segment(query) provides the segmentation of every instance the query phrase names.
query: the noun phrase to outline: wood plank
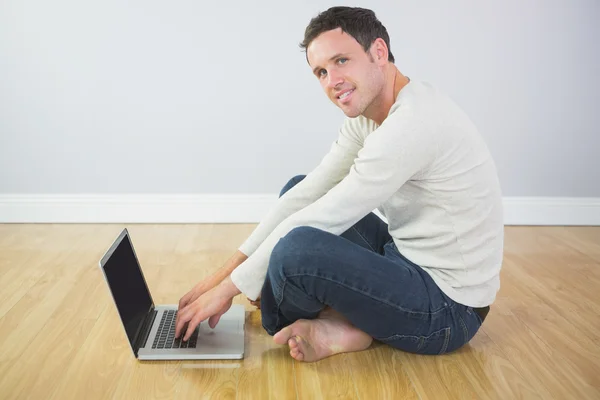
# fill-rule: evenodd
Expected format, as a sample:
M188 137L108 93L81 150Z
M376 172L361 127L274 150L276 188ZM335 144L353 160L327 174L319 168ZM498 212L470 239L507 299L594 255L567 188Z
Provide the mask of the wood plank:
M360 399L390 399L394 398L403 399L420 399L408 376L399 360L395 355L396 350L390 347L375 341L368 350L346 354L346 359L350 368L358 397Z
M250 399L263 400L296 399L297 395L294 377L294 363L285 346L280 346L274 343L272 337L262 328L260 311L256 310L247 313L246 324L246 351L239 377L237 399L242 400Z
M57 382L64 378L64 368L79 350L91 331L105 305L99 304L96 300L100 294L100 289L105 290L98 276L98 271L88 269L78 281L78 285L73 287L57 309L52 315L48 322L34 339L27 341L27 345L20 356L13 362L8 370L0 378L0 392L10 394L10 398L24 398L26 394L33 398L41 398L46 397L54 391Z
M70 265L79 257L70 255L64 258L64 266L44 265L49 269L43 276L0 320L0 337L2 341L0 345L0 352L3 356L0 360L0 376L4 375L18 359L31 342L38 336L52 315L59 307L67 294L75 285L80 274L77 265ZM74 271L68 274L64 273L65 265L71 267Z
M131 365L131 372L125 379L121 380L119 387L115 391L114 398L125 399L164 399L177 398L178 382L180 376L181 362L177 361L141 361Z
M460 392L460 398L494 399L517 398L537 398L534 388L529 385L503 353L489 338L481 329L469 343L457 351L439 356L418 355L395 350L395 357L399 359L421 398L440 399L444 398L453 399Z
M568 245L600 263L600 227L597 226L593 227L563 227L556 235L557 239L563 240Z
M179 380L175 398L188 399L225 399L232 400L236 398L238 379L239 381L239 361L227 360L211 360L209 361L204 361L182 362Z
M112 307L107 307L93 326L89 335L74 357L70 360L69 365L63 371L64 375L50 399L101 399L114 398L121 381L128 381L134 368L138 362L133 354L116 310ZM108 300L103 299L106 305Z
M554 236L550 232L557 234L561 233L563 228L557 228L538 230L532 228L526 229L518 229L508 237L505 258L516 262L523 267L525 272L535 269L536 279L541 278L546 280L545 284L551 283L555 288L567 284L569 292L587 299L587 306L594 307L597 312L600 308L598 304L596 286L589 281L600 282L600 271L595 260L575 246L575 242L569 243ZM546 290L553 291L549 286Z
M454 398L452 390L456 390L459 384L448 387L444 382L448 379L452 379L456 368L447 368L446 365L452 362L452 355L431 356L419 355L397 351L393 355L402 365L418 394L421 399L436 399L445 400ZM464 398L473 398L474 393L469 390L463 394ZM465 381L464 377L459 375L457 379ZM443 376L449 374L446 378Z
M318 367L318 363L303 363L294 361L294 374L298 399L305 399L324 400L329 399L323 391L319 377ZM329 391L329 395L337 396L333 398L339 398L336 393Z
M481 328L468 344L453 354L458 364L463 366L463 371L470 384L474 389L478 399L488 398L497 399L537 399L542 397L535 389L518 371L502 351Z
M4 289L0 293L0 317L5 316L47 272L42 266L47 266L52 257L39 251L33 250L21 257L15 254L7 253L19 261L11 263L7 261L1 262L0 267L0 287Z
M294 365L294 374L298 399L328 399L333 398L358 399L356 387L353 381L350 363L348 361L348 354L337 354L315 362L301 362L294 360L289 354L289 346L283 345L282 347L291 361Z
M596 389L597 395L600 399L600 348L595 342L584 335L570 323L558 315L545 304L526 305L512 306L511 310L537 337L563 356L563 368L571 370L578 376L579 380Z
M324 399L340 398L347 399L358 399L358 395L352 377L352 372L349 364L347 361L347 354L338 354L319 361L311 363L300 362L294 361L296 383L298 391L298 398L310 400L313 395L308 389L318 385L319 391ZM305 384L309 380L314 380L315 382L308 385Z
M596 399L598 395L596 389L587 384L583 378L574 370L570 368L562 352L549 346L515 315L510 310L510 306L505 297L499 297L494 305L494 309L488 315L483 327L485 332L503 352L517 370L535 389L544 399L548 398L563 399L571 398L586 399Z
M71 246L76 246L86 241L86 235L82 235L80 229L75 228L63 230L60 234L50 238L47 232L51 231L52 227L34 225L19 230L20 234L15 234L9 246L0 248L0 302L0 317L4 316L42 277L46 276L46 280L52 274L63 271L62 265L74 258L67 259L73 255L63 250Z
M531 311L538 306L543 308L544 313L549 313L568 322L564 325L575 327L575 338L584 337L586 341L592 341L599 350L600 348L600 305L588 298L583 291L578 291L577 287L585 284L585 279L577 274L570 274L557 280L554 273L555 267L550 259L540 256L533 261L523 259L517 256L507 257L505 263L507 267L503 279L505 288L504 293L512 303L510 308L514 313L521 312ZM546 258L547 262L537 261ZM536 320L540 315L536 315Z

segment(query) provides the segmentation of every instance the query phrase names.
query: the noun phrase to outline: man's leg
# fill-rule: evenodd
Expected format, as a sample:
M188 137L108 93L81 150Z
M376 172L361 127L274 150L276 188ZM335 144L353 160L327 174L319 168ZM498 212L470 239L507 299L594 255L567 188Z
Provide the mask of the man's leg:
M261 307L263 315L263 325L269 334L275 335L278 343L289 343L292 348L291 354L300 360L313 361L336 353L364 349L365 335L403 350L423 354L439 354L455 350L469 341L482 324L480 318L471 308L454 302L441 291L426 272L402 256L391 241L386 244L382 255L339 236L310 227L301 227L293 230L278 242L273 251L262 294ZM321 313L327 306L335 311Z
M345 238L365 248L383 255L384 249L384 245L390 241L391 237L388 231L388 225L373 213L370 213L342 234L340 236ZM306 175L297 175L289 180L280 191L279 197L283 196L285 193L304 179ZM249 300L255 307L261 308L261 301L259 297L256 301Z

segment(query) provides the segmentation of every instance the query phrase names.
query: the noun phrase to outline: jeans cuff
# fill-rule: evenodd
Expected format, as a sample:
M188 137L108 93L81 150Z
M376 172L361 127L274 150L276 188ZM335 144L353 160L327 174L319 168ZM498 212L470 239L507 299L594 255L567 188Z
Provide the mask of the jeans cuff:
M270 336L274 336L279 330L273 330L267 327L266 327L264 323L262 323L262 326L265 330Z

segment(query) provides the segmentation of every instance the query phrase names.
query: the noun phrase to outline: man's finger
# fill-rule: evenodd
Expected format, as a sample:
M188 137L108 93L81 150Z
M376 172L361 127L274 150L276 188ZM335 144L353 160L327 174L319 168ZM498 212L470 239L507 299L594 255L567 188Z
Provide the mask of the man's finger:
M217 314L210 317L208 322L211 329L214 329L218 323L220 319L223 314L219 313L221 314Z
M197 326L201 321L197 314L190 322L188 325L188 328L183 340L184 341L188 341Z
M175 325L176 326L175 335L176 339L179 335L179 331L181 316L181 311L180 309L176 316L176 320Z
M180 333L181 335L182 328L189 319L187 315L188 313L186 309L184 309L177 313L176 322L176 328L175 337L179 339Z
M188 293L182 297L179 302L179 309L183 309L189 302L190 297L190 293Z

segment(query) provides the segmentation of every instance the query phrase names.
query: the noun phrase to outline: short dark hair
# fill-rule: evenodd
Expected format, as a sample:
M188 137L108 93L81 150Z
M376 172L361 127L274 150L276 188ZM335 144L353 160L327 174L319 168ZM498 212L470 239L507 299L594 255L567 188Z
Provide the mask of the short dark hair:
M305 50L315 38L324 32L339 28L353 37L363 47L366 53L370 48L372 43L378 38L382 38L388 47L388 60L394 64L395 60L390 48L390 41L388 33L386 29L378 19L373 11L368 9L358 7L334 6L312 18L305 31L304 40L300 43L300 47Z

